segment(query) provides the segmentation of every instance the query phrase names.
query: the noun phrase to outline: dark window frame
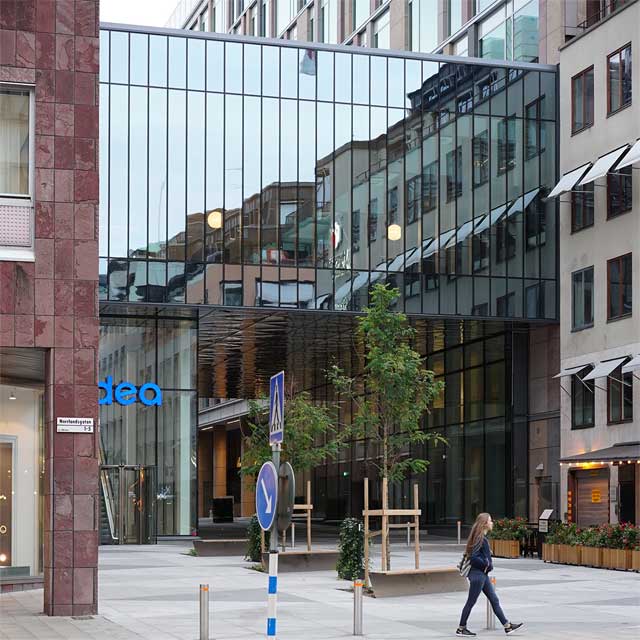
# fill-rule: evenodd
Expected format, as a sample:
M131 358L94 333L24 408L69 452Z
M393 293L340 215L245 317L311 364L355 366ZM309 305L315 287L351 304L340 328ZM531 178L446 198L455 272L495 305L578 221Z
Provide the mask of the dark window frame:
M590 113L587 113L586 86L586 77L588 73L594 74L594 65L591 65L572 77L571 80L571 129L572 135L579 133L593 126L594 122L594 111L595 95L592 97ZM576 127L574 115L574 91L575 83L580 77L582 80L582 119L583 123L581 127ZM593 81L591 86L594 86Z
M421 200L421 182L422 178L420 175L416 175L408 180L406 183L407 225L411 224L418 220L420 216Z
M571 274L571 309L572 331L579 331L591 328L594 326L594 295L593 295L595 286L594 279L594 266L589 266L573 272ZM585 322L579 325L576 323L575 304L576 304L575 297L576 276L580 276L583 289L584 291L584 274L591 271L591 284L592 288L591 293L590 312L590 322ZM584 292L583 295L583 315L586 317L584 313Z
M630 49L629 58L632 62L632 43L629 42L607 56L607 71L606 75L607 93L607 117L613 115L626 108L632 104L632 88L630 92L630 98L628 102L623 102L623 91L622 54L626 49ZM611 89L611 59L618 55L620 66L619 65L620 73L618 92L619 105L614 109L612 109L611 100L612 96ZM632 79L632 68L630 74Z
M607 424L612 425L628 423L633 421L633 372L622 373L622 363L607 377ZM611 415L612 396L614 392L619 395L620 407L620 414L621 418L618 420L612 420ZM629 388L631 393L630 414L625 417L625 400L625 399L625 389ZM617 389L612 389L612 385L617 385Z
M624 279L619 285L619 290L618 301L620 313L612 316L611 309L611 269L614 263L618 263L619 271L620 275L623 276L623 268L627 259L629 262L629 274L630 278L629 283L630 290L632 291L632 271L633 267L632 258L632 253L630 252L620 256L607 260L607 320L609 321L632 317L632 298L631 301L631 310L627 312L623 312L624 306Z
M633 174L632 167L628 166L614 172L607 173L607 219L611 219L627 213L633 209ZM618 198L619 205L614 207L614 195Z
M497 151L497 175L500 176L514 169L516 165L517 146L517 134L516 129L517 119L515 115L511 115L503 118L497 123L498 130Z
M581 187L579 190L571 190L571 232L575 233L593 226L595 218L595 211L594 182L589 182ZM582 219L585 220L584 212L590 210L590 216L587 222L582 222L578 225L576 221L577 217L577 210L580 203L582 211Z
M571 375L571 430L576 430L592 428L595 426L595 385L593 380L584 381L576 375ZM591 419L588 423L583 421L579 423L576 422L576 392L579 384L582 391L581 400L582 398L582 413L584 417L584 407L590 406L591 412ZM589 405L585 403L585 399L590 399Z
M473 189L477 188L485 184L489 181L489 153L490 145L488 129L485 129L473 137L472 142L473 164Z

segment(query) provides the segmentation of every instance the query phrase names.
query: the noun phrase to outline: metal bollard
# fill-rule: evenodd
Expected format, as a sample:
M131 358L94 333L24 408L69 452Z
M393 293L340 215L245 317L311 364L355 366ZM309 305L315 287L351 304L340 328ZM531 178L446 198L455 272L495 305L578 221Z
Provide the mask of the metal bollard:
M295 547L295 523L292 523L291 526L291 548L294 549Z
M353 636L363 636L363 582L360 580L355 580L353 585L354 589L354 601L353 624Z
M496 619L490 602L487 598L486 605L487 608L486 613L486 630L495 630L496 626ZM492 577L490 580L495 590L496 580Z
M200 633L199 640L209 640L209 584L200 584Z
M461 543L461 521L457 521L457 544L460 545Z
M409 523L407 523L407 547L410 547L411 545L410 534L411 528L411 524Z

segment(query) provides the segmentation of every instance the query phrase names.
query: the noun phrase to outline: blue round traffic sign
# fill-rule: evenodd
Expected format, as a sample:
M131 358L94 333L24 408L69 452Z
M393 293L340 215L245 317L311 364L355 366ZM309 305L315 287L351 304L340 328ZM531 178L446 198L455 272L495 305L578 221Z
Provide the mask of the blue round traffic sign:
M259 523L262 529L266 531L271 530L277 513L278 491L278 476L275 466L272 461L267 461L262 466L257 477L256 490L256 512Z

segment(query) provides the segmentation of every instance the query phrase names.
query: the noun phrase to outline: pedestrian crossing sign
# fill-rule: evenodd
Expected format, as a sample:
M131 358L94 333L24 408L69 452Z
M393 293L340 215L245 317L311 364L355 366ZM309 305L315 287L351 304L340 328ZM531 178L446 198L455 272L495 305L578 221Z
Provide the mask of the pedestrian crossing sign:
M270 382L269 424L269 439L270 445L283 443L284 425L284 371L271 377Z

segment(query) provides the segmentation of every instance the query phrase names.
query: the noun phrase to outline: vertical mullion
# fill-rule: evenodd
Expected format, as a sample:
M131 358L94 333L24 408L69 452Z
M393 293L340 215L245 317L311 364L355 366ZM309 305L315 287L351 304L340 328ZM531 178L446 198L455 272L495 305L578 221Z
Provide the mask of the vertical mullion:
M147 35L147 91L146 146L146 186L147 190L146 199L146 260L147 282L147 302L150 288L149 285L149 272L150 266L149 261L150 223L149 225L150 209L149 186L150 172L149 167L150 155L149 146L150 124L150 98L151 94L150 89L150 36Z

